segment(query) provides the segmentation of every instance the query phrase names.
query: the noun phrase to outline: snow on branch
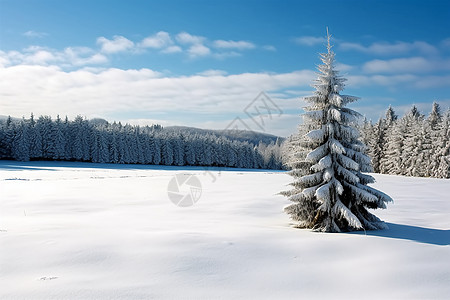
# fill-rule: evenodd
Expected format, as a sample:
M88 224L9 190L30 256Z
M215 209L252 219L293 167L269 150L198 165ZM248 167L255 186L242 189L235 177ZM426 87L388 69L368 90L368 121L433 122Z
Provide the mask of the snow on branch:
M360 183L365 185L366 184L373 183L375 182L375 178L372 176L366 174L360 173L358 175L360 179Z
M352 159L344 155L341 154L337 156L337 158L338 162L345 168L350 169L356 171L358 171L360 167L359 164Z
M307 199L312 199L314 196L316 191L319 187L319 185L315 186L312 187L308 188L307 188L302 191L303 196Z
M358 229L363 228L362 224L356 216L338 199L336 203L333 208L334 208L334 212L338 215L340 215L345 218L351 227Z
M350 182L348 183L356 184L360 182L360 178L352 172L347 169L342 167L340 164L336 164L337 173L345 179L345 181Z
M322 171L327 168L331 167L332 163L332 160L330 155L326 155L319 160L320 161L312 166L311 165L311 170L318 172Z
M308 198L302 193L297 193L299 194L290 195L288 199L290 201L300 203L306 200Z
M369 192L354 185L344 182L344 185L348 188L350 188L352 193L356 199L357 201L357 203L368 202L374 203L378 203L378 197L377 197ZM356 184L359 185L361 184Z
M343 101L343 104L347 104L350 103L355 102L360 99L359 97L347 95L340 95Z
M328 110L328 120L333 121L341 122L341 112L338 110L334 108L332 108Z
M384 203L393 202L393 200L391 197L384 193L369 186L358 183L356 186L359 188L364 190L370 193L376 195L374 196L378 197L379 201L384 204ZM383 208L385 208L384 206Z
M332 188L332 184L333 183L329 182L320 187L316 190L314 196L322 203L326 203L330 201L330 189Z
M343 99L342 96L336 93L334 93L330 95L329 99L331 104L332 104L338 107L341 107L343 103Z
M335 139L331 138L328 142L330 148L330 152L336 154L343 154L345 153L345 149L341 143Z
M299 185L303 187L306 187L314 185L315 186L321 183L322 181L322 174L319 172L309 175L308 175L301 177L298 181Z
M361 166L361 171L364 172L365 172L362 167L367 166L369 166L370 168L371 162L370 157L369 157L363 153L349 148L346 148L346 152L347 156L356 162ZM351 145L354 146L354 145L355 144Z
M325 129L326 128L320 128L322 129L312 130L306 134L306 138L307 137L313 141L319 142L322 143L325 139L327 137L327 133Z
M312 163L316 163L318 161L327 154L328 154L329 150L328 143L326 143L322 145L313 150L314 151L309 152L305 159L307 161Z
M308 111L303 114L303 116L306 120L311 121L318 123L323 119L323 111L321 110L317 110L319 111Z
M358 132L355 128L345 125L341 124L339 127L339 133L340 137L348 141L351 141L358 138L359 137L359 133Z

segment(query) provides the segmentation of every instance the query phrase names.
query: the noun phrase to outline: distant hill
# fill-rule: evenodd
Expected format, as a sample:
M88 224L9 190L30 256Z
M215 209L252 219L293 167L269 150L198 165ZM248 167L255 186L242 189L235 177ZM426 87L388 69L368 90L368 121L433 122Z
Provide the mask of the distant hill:
M170 132L170 131L180 133L187 132L193 134L198 134L202 135L207 134L226 137L231 140L235 140L243 142L247 141L252 144L257 145L261 142L267 144L276 143L277 139L280 142L284 141L285 138L280 137L270 134L252 131L242 130L220 130L204 129L192 127L180 126L170 126L162 128L162 130Z
M192 127L182 126L170 126L166 127L162 127L160 130L168 132L173 132L182 133L184 132L192 134L222 136L227 138L231 140L236 140L242 142L248 142L254 145L257 145L261 142L268 145L272 143L283 142L285 138L265 133L252 131L242 130L220 130L204 129ZM107 120L99 118L94 118L88 120L91 125L98 126L109 124ZM0 124L7 120L8 116L4 115L0 115ZM20 121L22 118L11 117L13 121Z
M5 122L8 118L8 116L4 115L0 115L0 122ZM19 121L22 119L20 118L12 117L10 118L14 121Z

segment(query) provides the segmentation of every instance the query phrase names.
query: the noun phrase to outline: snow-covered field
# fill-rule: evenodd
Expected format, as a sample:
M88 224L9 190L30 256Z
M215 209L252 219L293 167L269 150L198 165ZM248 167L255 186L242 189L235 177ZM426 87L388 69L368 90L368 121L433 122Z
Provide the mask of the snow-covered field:
M326 234L291 228L288 216L281 211L288 203L279 193L292 179L283 172L271 171L228 170L181 167L125 166L59 162L24 162L0 161L0 299L217 299L324 299L450 299L450 180L375 175L377 182L374 186L392 196L395 202L387 210L375 212L390 225L390 230L364 233ZM200 198L192 207L178 207L169 200L168 185L176 174L189 174L198 179L202 186ZM185 185L178 190L181 195L189 192Z

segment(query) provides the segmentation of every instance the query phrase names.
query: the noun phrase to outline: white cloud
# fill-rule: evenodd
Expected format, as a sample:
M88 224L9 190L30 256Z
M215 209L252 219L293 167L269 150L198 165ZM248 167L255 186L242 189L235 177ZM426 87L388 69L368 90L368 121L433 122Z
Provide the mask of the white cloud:
M30 38L42 38L46 36L48 36L48 34L44 32L39 32L31 30L24 32L23 35Z
M195 58L208 56L212 53L210 48L204 45L204 42L206 42L206 37L192 35L186 32L182 32L178 34L177 34L175 39L181 44L185 45L189 45L189 48L187 50L188 56L191 58Z
M193 58L202 56L206 56L210 54L212 54L211 53L210 49L202 44L195 44L191 46L190 46L188 50L188 53L191 58Z
M73 71L65 71L59 67L44 65L23 65L5 66L0 69L0 90L3 94L0 98L0 109L3 114L15 116L29 116L30 112L55 116L58 114L72 118L79 114L89 117L103 117L110 120L127 121L128 117L121 120L121 116L138 115L143 120L136 120L137 123L149 118L165 125L182 125L217 128L223 128L236 117L245 118L244 108L251 103L260 91L266 91L285 113L282 118L269 121L265 131L285 135L295 130L294 126L301 120L297 116L302 106L299 97L310 94L311 90L309 85L316 76L315 71L307 70L279 74L263 73L248 73L229 75L223 70L207 70L191 76L168 77L149 69L127 70L108 68L87 67ZM385 75L373 74L365 75L348 76L350 87L381 86L392 88L406 86L419 89L450 86L450 76L418 76L406 74L391 74ZM89 58L95 57L89 48L70 48L74 55ZM360 105L362 113L371 113L370 107L365 107L364 98ZM34 55L45 49L32 48ZM6 53L0 52L0 64ZM383 105L378 108L384 111L388 105ZM294 111L296 115L288 115Z
M87 47L67 47L62 51L36 46L32 46L25 49L21 52L17 51L12 51L6 52L0 51L1 62L3 66L7 66L24 64L29 65L57 65L61 67L69 67L102 64L108 62L108 58L104 55L96 52L92 49Z
M10 65L10 62L5 52L0 50L0 68L3 68Z
M110 40L104 37L101 37L97 38L97 42L101 47L101 51L105 53L115 53L127 51L133 48L134 47L134 43L126 38L122 36L119 36L115 35L112 40Z
M161 31L153 35L143 39L139 46L145 48L150 48L159 49L173 45L173 42L171 38L169 33L162 31Z
M216 40L213 42L213 46L217 48L226 49L237 49L242 50L251 49L255 48L255 45L253 43L246 41L237 41L227 40L229 41L223 40Z
M413 72L422 71L428 71L430 67L428 63L424 58L420 57L414 57L410 58L402 58L387 60L373 60L366 63L362 66L363 71L370 73L397 73L408 72L415 71Z
M294 42L301 45L312 46L319 44L324 44L326 41L327 40L323 37L305 36L300 37L294 38Z
M67 64L75 66L80 66L96 64L103 64L109 61L105 55L98 53L87 47L69 47L64 50L63 55L64 53L64 59Z
M390 75L353 75L347 76L348 81L348 85L354 88L360 88L370 86L382 86L387 87L391 89L404 88L413 88L420 89L435 88L446 87L450 86L450 76L446 75L439 76L433 75L420 76L409 74L392 74Z
M178 34L177 33L176 39L179 43L184 44L200 44L204 42L205 40L205 38L201 36L198 36L192 35L186 32L182 32Z
M105 69L95 70L85 69L68 72L54 66L18 65L0 69L0 77L5 79L0 82L1 95L0 106L3 114L9 114L15 116L28 116L32 111L36 114L67 115L72 118L78 114L88 116L101 116L106 117L126 113L153 116L157 114L175 115L181 111L188 116L190 114L238 114L262 91L268 92L303 86L308 90L311 80L315 77L315 73L308 70L282 74L250 73L227 75L216 70L200 75L173 77L163 77L160 73L147 69L133 70ZM282 102L282 109L287 109ZM291 93L285 97L292 98ZM295 110L297 105L291 104Z
M401 41L394 43L380 42L374 43L369 46L365 46L359 43L355 43L343 42L338 45L341 50L353 50L361 52L370 54L383 55L392 55L405 54L413 51L417 51L423 54L434 55L438 53L437 48L423 41L417 41L410 43Z
M36 46L31 46L21 51L14 51L0 52L0 66L7 66L23 64L40 65L49 65L53 64L65 68L99 65L109 62L111 54L126 52L137 54L147 53L144 49L149 48L158 50L159 53L166 54L180 53L184 52L190 58L209 57L219 59L225 59L231 57L242 56L241 50L252 49L256 47L253 43L247 41L217 40L213 42L209 42L205 37L193 35L186 32L180 32L173 40L169 32L161 31L153 35L145 38L140 42L136 43L123 36L115 35L110 39L102 36L97 38L96 42L100 49L94 49L86 47L68 47L63 50L59 50ZM264 49L273 51L276 49L272 46L265 46ZM217 48L210 48L211 45Z
M60 60L54 54L48 51L44 50L39 50L27 56L24 56L24 62L27 64L34 64L45 65L49 63L54 62Z
M427 59L422 57L412 57L408 58L401 58L386 60L373 60L366 63L362 66L363 71L369 73L403 73L407 72L418 73L424 73L433 71L446 70L450 70L450 60Z
M182 52L182 48L178 46L174 45L170 46L166 48L161 51L163 53L177 53Z

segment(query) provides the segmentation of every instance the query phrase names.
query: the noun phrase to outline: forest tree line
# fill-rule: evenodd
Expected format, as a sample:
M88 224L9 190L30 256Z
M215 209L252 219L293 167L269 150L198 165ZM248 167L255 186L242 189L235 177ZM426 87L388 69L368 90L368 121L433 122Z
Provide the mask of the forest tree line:
M380 118L375 124L366 120L360 127L361 137L362 141L368 146L367 153L371 158L373 167L375 173L423 177L450 178L450 109L443 113L438 103L433 103L431 112L427 117L423 114L414 106L401 118L398 117L392 107L388 108L384 118Z
M5 121L0 123L0 159L11 159L23 161L34 160L60 160L105 163L207 166L216 166L246 168L280 169L287 168L288 162L293 157L300 158L294 153L290 153L292 149L289 145L307 132L301 132L288 138L283 144L280 140L270 143L242 141L242 136L235 139L223 135L185 130L166 130L159 125L147 126L133 126L128 124L101 122L92 122L79 116L72 121L58 117L54 120L48 116L41 116L36 121L33 115L28 119L14 120L10 117ZM433 103L431 113L426 117L414 106L400 119L392 107L388 108L384 117L379 119L376 123L366 120L358 126L362 140L367 146L367 154L371 157L374 173L423 177L450 178L450 109L443 113L438 103Z
M32 114L29 119L14 120L9 116L4 122L0 122L0 159L12 159L21 161L38 160L54 160L77 161L100 163L169 165L211 166L246 168L257 168L278 169L282 168L281 157L281 140L268 144L261 143L257 145L248 142L208 133L204 134L194 133L187 131L171 131L165 130L160 125L146 126L133 126L128 124L101 122L92 122L80 116L71 121L66 117L63 121L59 116L54 120L49 116L41 116L36 120Z

